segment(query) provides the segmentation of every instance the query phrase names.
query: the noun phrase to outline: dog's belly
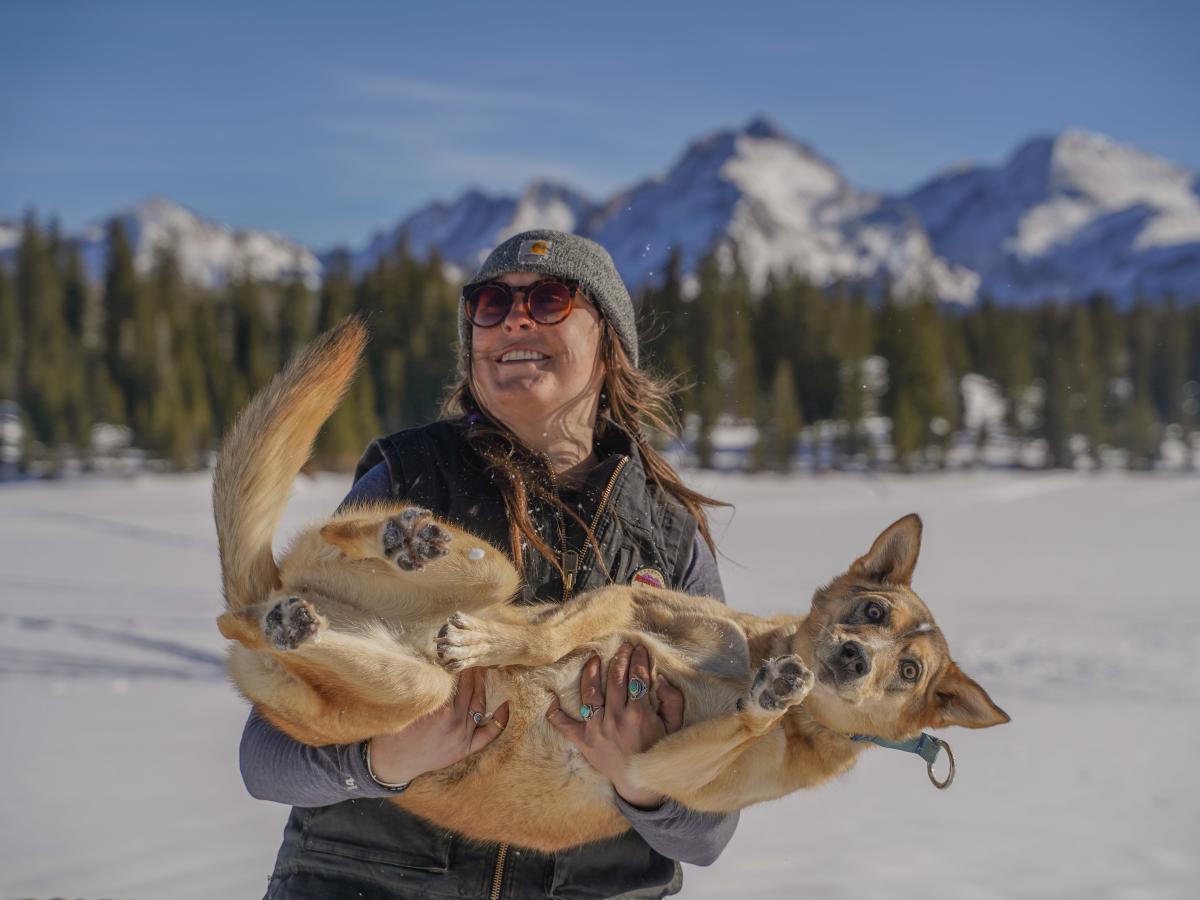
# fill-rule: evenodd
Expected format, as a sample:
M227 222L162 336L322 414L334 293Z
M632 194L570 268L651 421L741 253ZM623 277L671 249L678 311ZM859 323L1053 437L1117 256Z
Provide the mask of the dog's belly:
M505 732L479 754L445 770L420 777L396 802L410 811L475 840L507 843L543 852L551 852L620 834L630 826L616 808L611 786L544 717L552 695L542 687L495 671L489 681L489 708L509 701L511 713Z
M644 643L651 652L656 671L665 675L685 696L685 725L731 711L749 683L749 657L744 633L733 622L705 617L684 622L677 627L618 631L592 641L556 663L535 669L489 669L486 691L489 713L508 701L512 715L504 734L480 753L448 769L419 778L397 801L410 811L473 839L508 843L548 853L619 834L631 827L614 804L612 786L544 717L555 695L573 717L580 702L579 677L583 665L593 652L608 660L624 641Z

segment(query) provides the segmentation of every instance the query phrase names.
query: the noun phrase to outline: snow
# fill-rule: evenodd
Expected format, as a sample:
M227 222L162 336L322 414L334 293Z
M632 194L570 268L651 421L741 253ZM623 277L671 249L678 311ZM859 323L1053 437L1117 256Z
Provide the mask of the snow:
M15 223L0 219L0 254L10 251L14 251L20 241L21 235L21 229L19 225Z
M835 783L747 810L731 845L714 867L687 870L684 897L708 897L1157 898L1191 898L1200 877L1200 785L1193 753L1200 731L1200 608L1193 574L1200 480L1184 477L980 472L928 477L688 477L694 488L736 503L736 512L716 517L725 587L735 606L762 614L804 609L812 588L849 563L886 524L914 509L925 518L925 542L915 581L964 666L1014 718L1012 724L979 732L946 731L958 759L958 779L947 793L932 789L916 757L872 748L850 774ZM221 607L208 479L203 475L9 484L0 491L0 707L5 725L0 764L10 774L0 832L0 896L258 897L266 885L287 809L248 797L237 774L237 744L246 708L224 680L215 618ZM281 534L333 509L347 486L342 477L322 476L298 484Z
M963 402L963 424L965 429L973 435L977 435L982 429L994 434L1003 427L1007 407L1007 403L999 386L990 379L975 373L967 373L960 379L960 389Z

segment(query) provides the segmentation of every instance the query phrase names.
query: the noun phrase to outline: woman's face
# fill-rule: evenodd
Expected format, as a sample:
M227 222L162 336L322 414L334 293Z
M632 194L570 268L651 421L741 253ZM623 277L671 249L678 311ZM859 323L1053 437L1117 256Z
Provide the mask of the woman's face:
M577 294L572 312L562 321L551 326L538 323L530 316L526 295L520 292L504 320L493 328L472 327L471 370L475 397L490 414L511 426L547 425L554 413L590 409L593 417L603 383L604 367L600 355L600 317L595 307L581 294ZM495 279L520 288L547 277L537 273L510 273ZM511 359L520 351L532 351L538 358Z

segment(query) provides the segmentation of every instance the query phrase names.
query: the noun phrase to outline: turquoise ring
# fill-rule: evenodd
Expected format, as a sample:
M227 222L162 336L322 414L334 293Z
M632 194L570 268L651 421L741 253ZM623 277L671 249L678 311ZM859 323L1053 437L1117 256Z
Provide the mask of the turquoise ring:
M641 699L648 693L648 686L645 681L634 675L630 680L628 684L628 691L631 699L636 701Z
M597 712L603 708L603 704L592 705L590 704L582 704L580 707L580 716L585 720L590 720Z

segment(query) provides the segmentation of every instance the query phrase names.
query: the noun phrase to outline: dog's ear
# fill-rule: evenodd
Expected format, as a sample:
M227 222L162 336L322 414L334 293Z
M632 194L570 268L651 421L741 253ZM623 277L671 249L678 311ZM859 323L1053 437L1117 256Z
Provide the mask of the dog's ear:
M887 584L910 585L920 549L922 529L921 519L916 513L905 516L890 526L875 540L870 550L851 565L849 573L874 581Z
M960 670L956 663L952 662L934 687L934 699L927 724L931 727L938 728L956 725L971 728L983 728L1010 722L1010 717L994 703L983 688Z
M363 519L346 519L331 522L322 527L320 534L325 541L338 549L349 559L356 560L371 558L382 558L379 538L380 524L379 520Z

